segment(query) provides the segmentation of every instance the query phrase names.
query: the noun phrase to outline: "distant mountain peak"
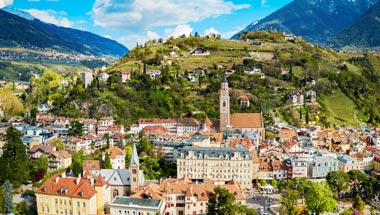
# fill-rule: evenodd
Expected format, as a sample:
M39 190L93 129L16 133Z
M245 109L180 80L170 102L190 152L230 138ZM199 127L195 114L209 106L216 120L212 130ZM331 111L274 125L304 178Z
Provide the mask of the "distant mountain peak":
M7 12L23 18L29 20L33 21L34 19L38 19L37 18L33 16L28 12L21 10L11 7L6 7L1 9Z
M10 13L4 10L0 10L0 45L12 47L15 46L21 46L26 48L35 47L43 49L48 48L63 52L98 56L107 55L117 56L121 57L130 51L123 45L111 39L107 38L88 32L69 28L61 27L43 22L33 17L25 18L13 13L17 13L22 14L27 17L27 13L23 13L18 10L15 10L7 8L6 10L10 10L14 12Z
M290 33L301 36L311 42L318 42L323 43L327 42L328 38L340 32L346 28L352 25L375 3L380 0L294 0L294 1L283 7L266 17L256 21L247 26L244 30L233 36L232 39L238 39L242 33L257 30L275 30L282 32Z

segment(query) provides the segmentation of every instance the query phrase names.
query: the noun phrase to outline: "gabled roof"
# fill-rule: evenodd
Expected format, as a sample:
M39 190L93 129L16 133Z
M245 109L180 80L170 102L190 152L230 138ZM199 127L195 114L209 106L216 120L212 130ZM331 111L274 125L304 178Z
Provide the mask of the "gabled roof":
M37 189L36 193L40 194L53 195L68 196L74 198L83 198L88 199L92 197L96 194L96 190L91 185L90 181L82 178L64 177L60 174L58 174L51 177L47 180Z
M83 165L83 169L85 170L89 169L90 170L100 170L101 168L101 160L83 160L82 165Z
M50 152L55 151L55 147L50 145L45 146L43 145L34 145L30 151L31 151L31 153L35 152L40 151L44 153L49 154Z
M62 150L64 151L54 151L49 154L49 157L53 156L57 158L71 158L72 156L69 152Z
M100 175L101 173L103 179L111 185L118 185L123 186L130 185L130 171L127 169L101 169L100 171Z
M113 146L111 147L107 150L109 154L111 159L115 159L119 156L125 156L125 152L118 147L117 146Z
M102 186L107 184L107 182L103 179L101 174L99 174L95 179L94 185L97 186Z
M264 127L262 115L261 113L234 113L236 114L232 114L230 118L230 123L233 128L262 128Z

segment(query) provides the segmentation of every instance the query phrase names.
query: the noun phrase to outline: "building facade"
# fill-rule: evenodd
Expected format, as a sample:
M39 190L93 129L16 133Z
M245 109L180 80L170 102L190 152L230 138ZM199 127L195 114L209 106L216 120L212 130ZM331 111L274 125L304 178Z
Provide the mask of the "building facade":
M334 171L339 171L339 166L338 162L335 158L327 156L317 156L313 158L315 159L310 160L309 165L309 171L308 176L313 179L316 178L325 178L329 172Z
M220 149L201 147L184 147L180 154L180 156L177 160L177 177L179 178L186 177L195 180L203 181L205 179L211 179L215 181L226 182L234 180L240 185L243 190L252 188L252 157L250 152L246 149L218 148Z
M101 215L105 213L104 209L106 205L110 203L110 194L108 184L104 182L100 176L95 179L80 178L80 176L76 178L71 177L67 177L63 174L57 174L46 181L38 188L36 192L37 210L39 215L54 215L58 214L77 215Z

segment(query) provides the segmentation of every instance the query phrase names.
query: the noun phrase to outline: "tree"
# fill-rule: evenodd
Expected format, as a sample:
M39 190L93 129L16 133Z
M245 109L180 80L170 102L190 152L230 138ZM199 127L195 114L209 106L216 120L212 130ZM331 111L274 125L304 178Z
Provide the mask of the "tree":
M349 187L349 182L350 178L348 174L344 172L340 171L330 171L326 177L326 180L331 190L338 195L338 199L339 197L341 192L348 189Z
M260 185L263 187L265 187L267 185L267 181L264 179L260 181Z
M274 187L272 188L277 188L277 182L274 178L271 182L271 185Z
M4 211L3 207L4 203L4 199L5 201L4 197L3 186L0 186L0 212Z
M73 168L72 169L74 174L77 176L82 173L82 165L78 160L74 160L73 164Z
M280 206L283 211L287 214L297 214L298 210L297 206L297 202L299 198L299 193L297 190L293 189L287 189L282 192L282 193L280 201Z
M41 155L36 161L36 169L39 170L41 169L46 170L48 169L49 165L48 157L45 155Z
M106 140L106 144L105 148L103 148L104 151L109 149L110 145L110 137L109 133L105 133L103 136L103 138L107 139Z
M152 155L153 149L153 145L152 145L147 137L143 131L142 130L139 134L139 142L136 147L139 154L143 152L147 154L148 155Z
M352 215L353 214L353 210L351 209L346 209L341 213L338 215Z
M58 151L64 150L65 148L65 144L61 138L53 138L51 141L52 144L54 144L52 145L56 147Z
M103 165L103 169L112 169L112 166L109 153L107 152L106 151L105 159Z
M359 170L351 170L348 172L349 178L350 176L350 181L353 186L353 192L356 194L360 192L362 187L362 184L368 181L368 177L362 172Z
M333 197L333 193L326 182L320 182L322 183L314 182L310 182L310 184L305 194L305 202L307 206L308 209L318 215L324 212L333 212L336 208L336 201Z
M129 168L130 164L130 160L132 156L132 151L133 151L131 143L129 146L128 144L125 148L125 152L126 154L125 158L126 168Z
M13 116L18 115L23 111L23 105L20 99L13 94L13 93L9 91L5 91L1 90L0 93L0 101L1 99L0 107L1 111L2 109L4 119L8 120L10 118Z
M236 215L240 214L253 215L257 215L256 211L251 209L249 209L245 206L240 204L236 204L234 195L232 194L226 189L219 187L215 187L214 190L214 194L207 204L207 208L208 210L207 215L216 215L214 214L223 215Z
M75 120L70 124L69 133L68 131L69 136L82 136L83 134L83 124L76 120Z
M3 154L0 158L0 169L2 170L2 174L0 174L0 183L4 183L8 179L13 186L18 187L25 181L29 180L29 159L26 153L26 146L22 143L21 139L22 133L12 126L7 129L7 134L6 132L5 138L7 142L3 147Z
M9 180L6 180L3 185L4 195L4 211L6 214L13 213L13 200L12 189L12 185L11 185Z
M364 214L365 203L359 195L356 195L354 199L353 206L353 208L359 210L361 214Z

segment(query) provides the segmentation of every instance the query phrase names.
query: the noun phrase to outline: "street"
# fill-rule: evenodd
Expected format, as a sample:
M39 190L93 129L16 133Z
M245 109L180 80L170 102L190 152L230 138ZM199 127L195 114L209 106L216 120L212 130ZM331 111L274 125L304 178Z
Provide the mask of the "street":
M279 212L280 198L281 194L263 194L258 192L254 192L252 197L252 195L250 195L247 199L247 205L249 208L253 208L257 210L258 214L264 215L271 214L276 214L272 212L274 211L277 213ZM269 208L273 209L270 212Z

